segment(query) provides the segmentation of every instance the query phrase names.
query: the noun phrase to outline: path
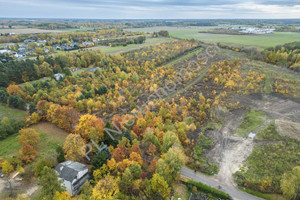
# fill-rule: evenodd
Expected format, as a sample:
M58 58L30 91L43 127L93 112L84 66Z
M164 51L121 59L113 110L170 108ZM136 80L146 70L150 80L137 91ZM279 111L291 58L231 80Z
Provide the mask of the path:
M199 173L195 173L194 171L187 168L182 168L181 171L181 175L185 176L195 181L203 183L210 186L214 188L218 188L219 184L222 188L222 191L227 193L228 194L235 200L261 200L261 198L257 197L242 191L234 187L230 186L224 185L218 180L214 177L207 176L203 174Z

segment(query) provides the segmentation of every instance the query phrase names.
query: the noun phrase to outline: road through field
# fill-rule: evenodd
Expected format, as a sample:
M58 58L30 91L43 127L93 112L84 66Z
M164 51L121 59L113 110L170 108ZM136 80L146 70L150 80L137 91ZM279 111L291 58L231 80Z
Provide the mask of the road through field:
M257 197L242 191L234 187L230 186L224 185L215 178L210 176L207 176L203 174L199 173L195 173L194 171L187 168L182 168L181 171L181 175L185 176L193 180L210 186L217 189L219 185L220 186L222 187L221 191L225 192L231 196L234 200L262 200L261 198Z

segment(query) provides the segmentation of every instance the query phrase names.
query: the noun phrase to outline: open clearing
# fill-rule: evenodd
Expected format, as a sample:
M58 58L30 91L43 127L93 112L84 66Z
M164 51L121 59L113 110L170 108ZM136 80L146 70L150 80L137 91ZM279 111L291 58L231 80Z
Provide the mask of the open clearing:
M146 43L140 44L133 44L125 46L121 46L111 47L102 48L102 51L108 54L112 54L123 53L125 52L134 50L139 49L143 47L149 46L166 42L173 40L172 38L147 38L145 42Z
M41 33L53 33L64 32L66 31L60 30L47 30L43 29L29 28L23 28L25 29L21 28L23 29L0 29L0 33L4 34L5 33L9 33L24 34Z
M55 150L58 146L62 146L68 133L58 127L54 124L47 122L41 122L37 124L31 126L28 128L32 128L36 130L40 133L40 142L38 151L40 156L44 157L48 153L53 150Z
M9 119L22 120L25 116L26 118L27 113L24 111L8 107L7 105L0 103L0 119L1 121L4 117L8 117Z
M5 158L10 156L11 155L16 153L20 147L18 141L18 137L19 133L17 133L10 136L5 139L0 141L0 157Z
M42 122L35 125L30 126L29 128L32 128L36 130L40 133L40 143L38 148L39 156L43 156L47 154L49 152L56 149L57 147L62 145L68 133L51 123L47 122ZM18 137L19 133L16 133L1 141L0 142L0 157L4 157L4 158L17 153L20 148L19 144L18 143Z
M277 32L272 34L260 35L237 35L221 34L203 33L199 33L199 30L193 29L195 30L183 30L185 29L181 30L170 31L170 35L173 37L184 39L195 39L208 42L219 42L238 44L249 46L268 47L285 44L286 43L290 43L296 41L300 41L300 33L292 32Z

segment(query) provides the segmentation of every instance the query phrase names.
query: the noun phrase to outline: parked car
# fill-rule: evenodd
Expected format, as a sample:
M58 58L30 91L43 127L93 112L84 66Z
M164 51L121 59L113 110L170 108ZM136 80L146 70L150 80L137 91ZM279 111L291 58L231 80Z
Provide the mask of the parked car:
M4 176L4 174L0 172L0 178L3 178Z

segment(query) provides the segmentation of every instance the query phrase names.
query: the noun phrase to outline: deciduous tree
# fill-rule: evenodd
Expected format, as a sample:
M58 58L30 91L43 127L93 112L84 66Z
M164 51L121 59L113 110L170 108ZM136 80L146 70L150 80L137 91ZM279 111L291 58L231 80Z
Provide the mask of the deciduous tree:
M67 160L78 161L79 161L84 157L86 149L85 148L85 143L81 136L76 134L69 134L66 139L63 146L63 149L65 153L65 157Z

